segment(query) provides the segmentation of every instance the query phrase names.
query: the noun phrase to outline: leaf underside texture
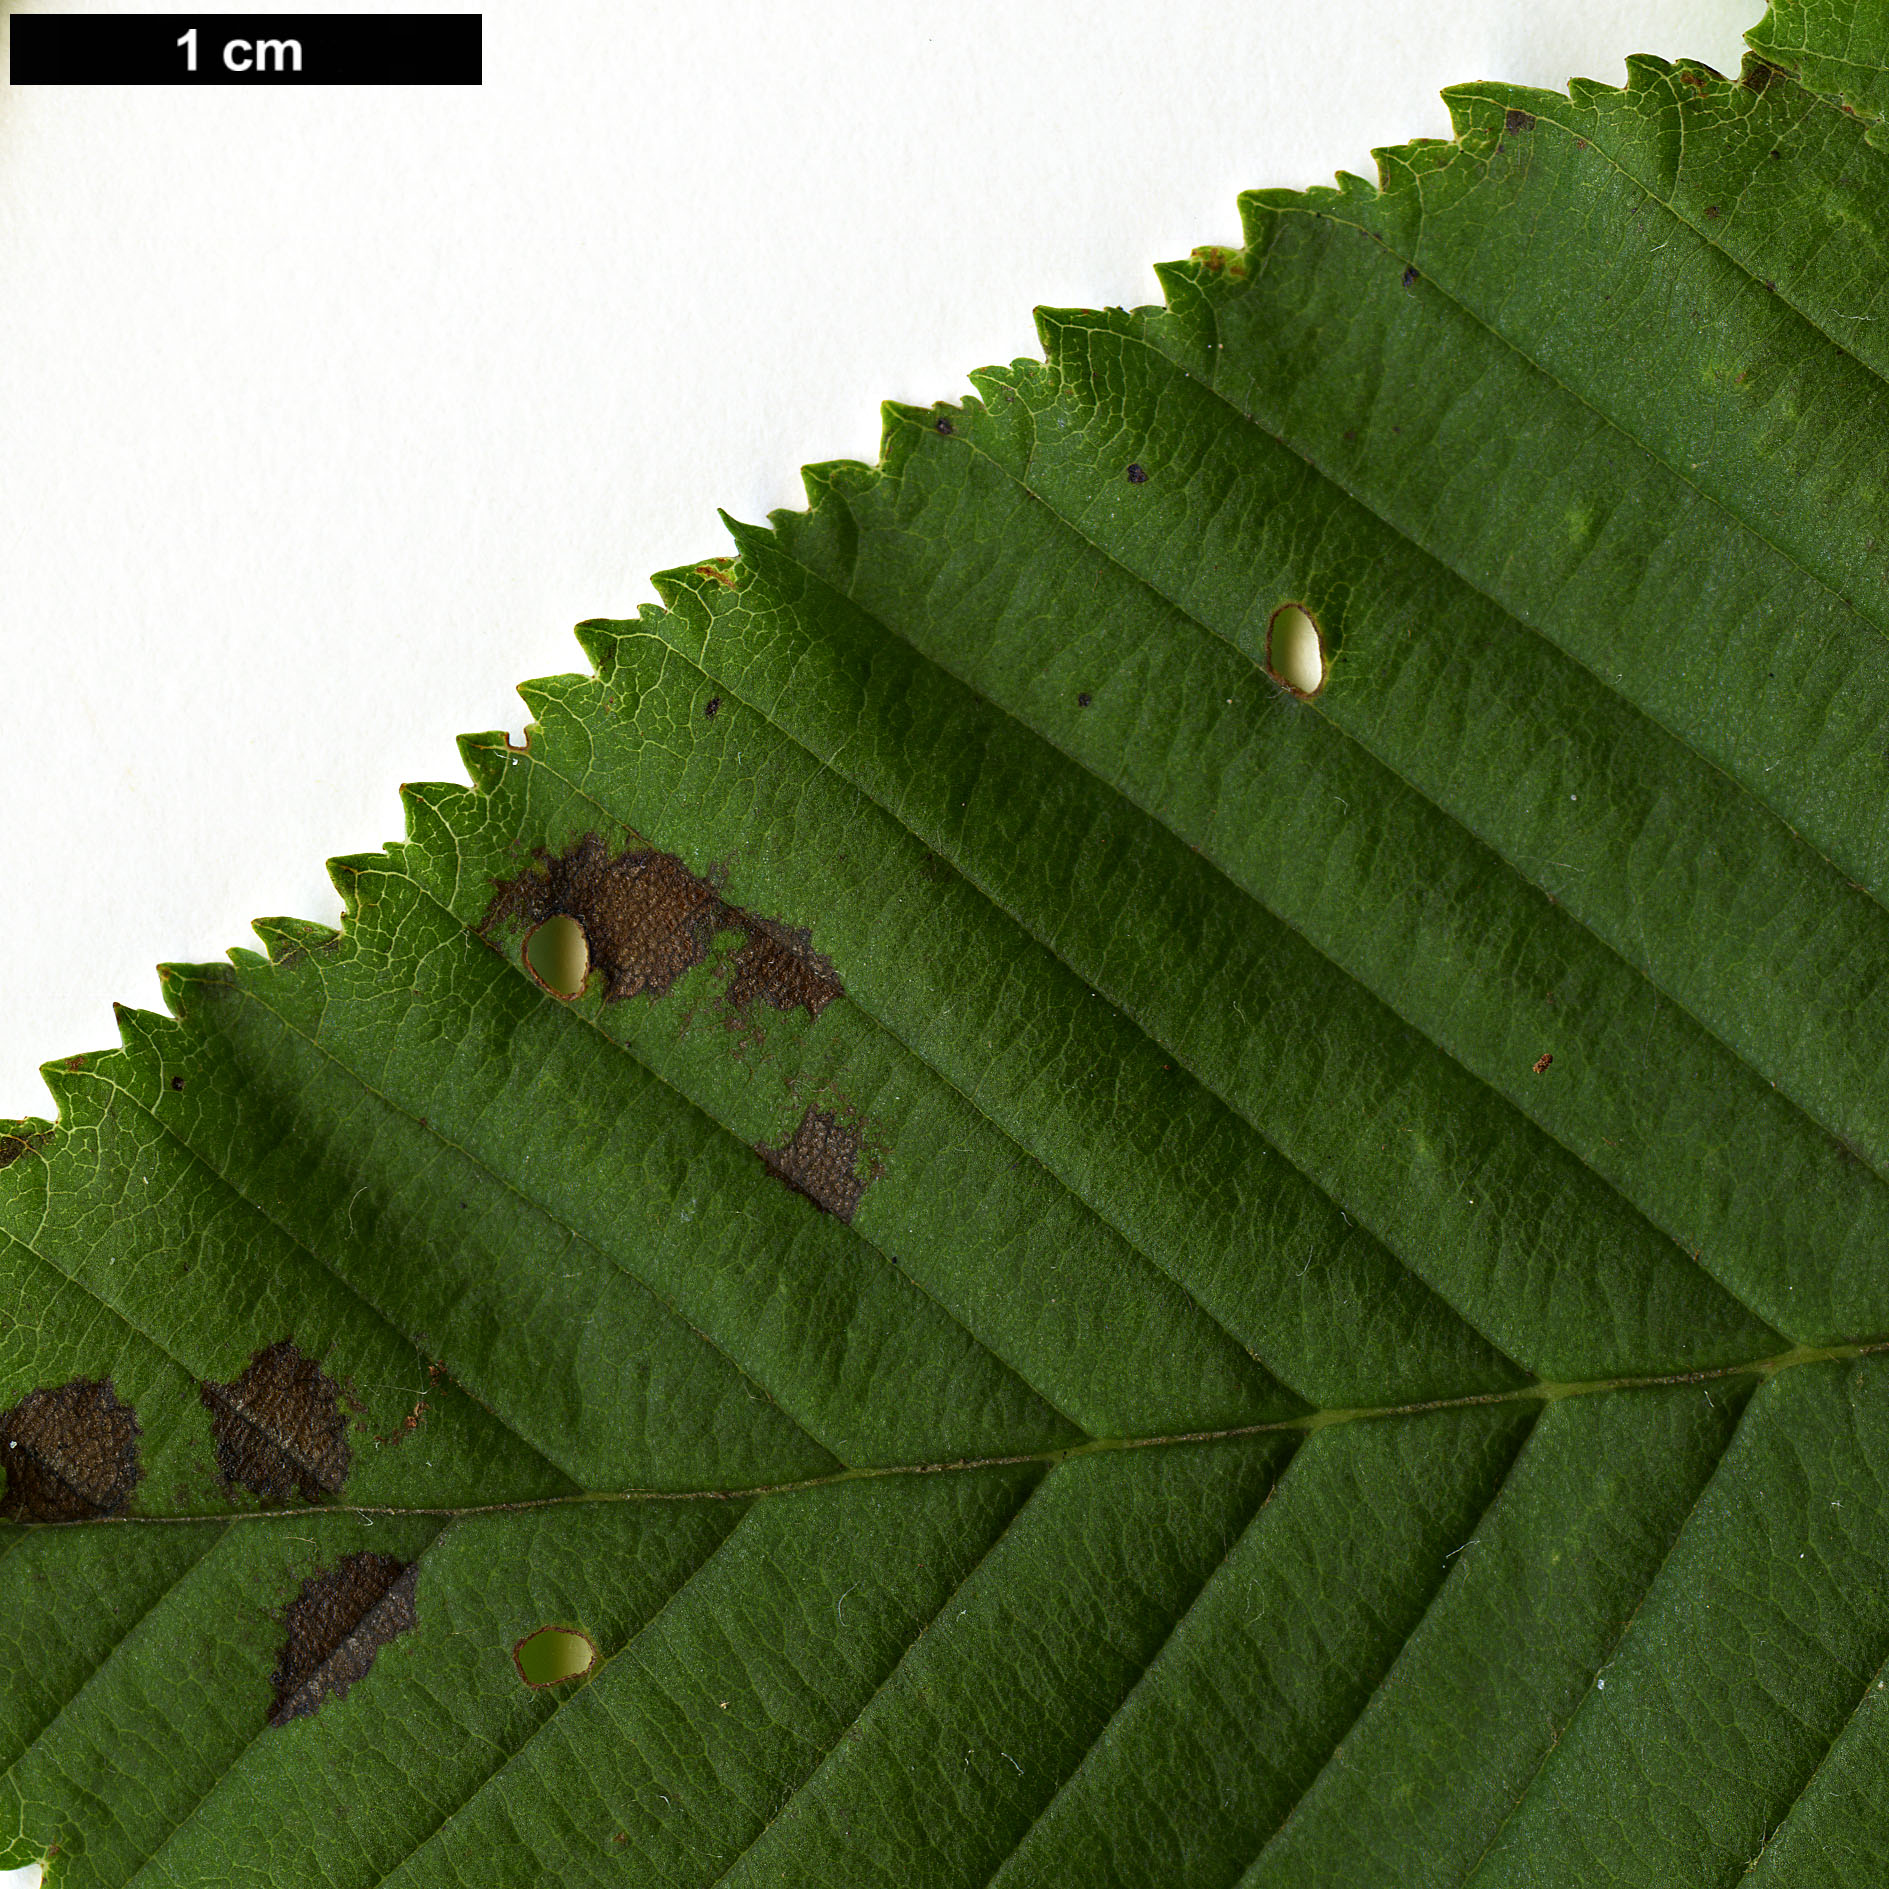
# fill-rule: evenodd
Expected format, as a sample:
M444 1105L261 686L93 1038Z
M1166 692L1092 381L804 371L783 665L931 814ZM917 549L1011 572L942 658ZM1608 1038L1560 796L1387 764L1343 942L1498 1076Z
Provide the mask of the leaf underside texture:
M1164 308L1043 313L1044 360L984 371L964 404L888 411L882 464L812 468L809 511L732 529L738 554L665 574L661 608L579 629L594 672L528 684L529 741L467 738L469 784L409 787L405 842L336 863L345 927L260 921L266 953L164 972L170 1016L121 1011L122 1047L49 1068L61 1115L0 1138L0 1855L73 1885L1221 1885L1878 1884L1889 1835L1889 241L1889 34L1874 7L1779 0L1739 80L1643 57L1625 89L1452 91L1456 139L1379 152L1380 181L1244 198L1245 243L1163 269ZM1290 605L1317 626L1316 689L1273 648ZM547 1626L584 1670L558 1678L521 1644Z

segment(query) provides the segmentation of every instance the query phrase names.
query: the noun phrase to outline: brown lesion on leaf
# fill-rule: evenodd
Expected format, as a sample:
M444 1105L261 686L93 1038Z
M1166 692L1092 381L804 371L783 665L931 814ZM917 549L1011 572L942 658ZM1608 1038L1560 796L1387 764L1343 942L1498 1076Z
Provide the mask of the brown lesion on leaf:
M133 1408L119 1400L114 1384L108 1379L74 1379L59 1387L35 1389L0 1417L0 1456L6 1475L4 1494L0 1494L0 1520L31 1523L76 1522L118 1515L126 1509L142 1475L139 1448L141 1428Z
M861 1176L859 1170L865 1146L864 1125L851 1110L833 1111L815 1105L807 1107L793 1135L780 1148L757 1143L756 1150L769 1172L787 1186L812 1201L814 1205L849 1225L872 1175Z
M1244 252L1219 245L1203 245L1194 247L1191 253L1193 260L1210 274L1217 276L1223 273L1234 279L1243 278L1247 272Z
M390 1434L375 1437L376 1444L386 1447L396 1447L422 1426L431 1407L425 1397L417 1399L411 1411Z
M254 1353L246 1370L226 1384L207 1380L200 1384L200 1400L210 1412L218 1469L227 1492L239 1485L265 1501L280 1501L297 1492L310 1503L342 1490L351 1461L337 1384L287 1338Z
M728 998L739 1011L759 1000L781 1011L801 1007L816 1019L826 1004L845 992L829 960L812 949L810 932L736 908L722 899L716 879L695 874L676 856L636 842L613 855L601 835L591 832L555 856L539 848L526 871L498 886L478 929L489 939L504 925L518 924L526 936L552 917L566 916L582 927L591 971L601 976L606 1003L644 994L653 1000L666 996L682 975L709 960L717 934L733 931L745 935L728 974Z
M0 1170L24 1156L38 1152L52 1141L54 1133L51 1129L25 1132L14 1128L0 1131Z
M814 1019L842 990L830 961L812 948L810 931L744 913L730 913L748 933L747 941L732 959L728 995L738 1010L759 1000L782 1012L801 1006Z
M311 1575L284 1612L285 1640L272 1680L275 1696L267 1722L273 1727L318 1712L330 1697L340 1698L370 1670L380 1648L417 1625L414 1597L419 1565L365 1550L344 1555L334 1566Z

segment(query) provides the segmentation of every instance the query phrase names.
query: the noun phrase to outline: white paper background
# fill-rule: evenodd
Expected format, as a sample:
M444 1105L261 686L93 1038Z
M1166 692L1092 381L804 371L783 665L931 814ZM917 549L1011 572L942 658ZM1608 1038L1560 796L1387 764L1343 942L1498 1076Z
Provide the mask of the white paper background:
M1034 351L1031 306L1155 300L1149 263L1238 236L1237 190L1370 170L1369 147L1449 131L1437 89L1462 78L1622 80L1624 53L1646 47L1734 72L1760 0L1133 0L789 4L720 0L499 0L485 11L485 86L476 90L25 90L0 94L0 1115L48 1111L39 1062L115 1041L109 1000L160 1008L154 963L216 957L260 914L338 916L322 859L398 836L400 780L459 776L456 733L523 723L515 681L581 666L568 626L648 600L647 572L726 550L716 506L752 519L799 500L801 462L876 453L878 400L956 397L967 368Z

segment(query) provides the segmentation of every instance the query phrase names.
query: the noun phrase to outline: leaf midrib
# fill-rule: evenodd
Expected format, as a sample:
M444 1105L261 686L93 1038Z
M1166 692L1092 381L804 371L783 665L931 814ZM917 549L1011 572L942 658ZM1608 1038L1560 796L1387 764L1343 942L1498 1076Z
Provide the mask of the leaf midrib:
M55 1523L16 1523L33 1532L131 1526L238 1524L307 1518L314 1513L400 1517L462 1517L629 1502L753 1501L854 1482L923 1475L967 1473L1039 1463L1050 1468L1075 1458L1116 1451L1194 1446L1271 1434L1305 1433L1356 1422L1416 1419L1436 1412L1535 1401L1545 1405L1574 1398L1749 1378L1767 1381L1789 1370L1829 1363L1845 1363L1889 1353L1889 1334L1828 1346L1798 1345L1783 1353L1688 1371L1561 1381L1541 1380L1505 1389L1385 1406L1332 1407L1256 1424L1186 1432L1095 1438L1064 1448L977 1457L858 1467L779 1483L683 1490L639 1486L462 1506L412 1506L334 1502L227 1514L126 1514Z

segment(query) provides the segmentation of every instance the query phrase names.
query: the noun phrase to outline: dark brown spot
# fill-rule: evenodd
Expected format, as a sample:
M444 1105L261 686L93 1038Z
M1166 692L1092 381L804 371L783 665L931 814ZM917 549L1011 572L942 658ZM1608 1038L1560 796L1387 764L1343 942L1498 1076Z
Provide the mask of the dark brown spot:
M717 559L695 566L696 573L704 576L731 590L736 587L736 580L728 569L731 559Z
M1407 289L1418 280L1419 273L1415 266L1411 265L1404 269L1401 279L1402 286Z
M935 422L936 429L941 435L950 436L955 432L951 422L947 417L940 416Z
M417 1624L414 1598L419 1565L361 1550L342 1557L334 1567L311 1576L285 1611L286 1638L272 1680L276 1696L267 1721L272 1727L318 1712L330 1696L339 1698L371 1669L379 1649Z
M1538 1075L1544 1073L1550 1066L1554 1059L1552 1053L1544 1053L1535 1062L1532 1067L1534 1073Z
M570 916L584 928L591 968L604 974L606 1000L620 1000L646 991L653 997L664 996L682 974L707 959L724 907L712 888L673 856L648 849L631 849L611 858L601 836L590 834L560 856L544 860L544 872L533 871L499 890L481 928L489 931L500 919L518 917L532 928L553 916Z
M809 932L725 904L712 877L694 875L676 856L635 845L612 858L601 836L591 833L556 857L536 852L531 870L499 886L479 929L489 937L502 922L519 921L528 933L554 916L568 916L583 928L590 970L603 974L605 1002L646 993L652 1000L665 996L683 974L708 960L717 934L731 930L747 935L733 962L729 994L738 1009L758 999L784 1011L803 1006L813 1018L844 990L829 961L811 948Z
M1078 694L1077 703L1080 708L1088 708L1092 703L1092 695L1085 691Z
M1144 483L1148 477L1144 468L1138 464L1129 464L1126 477L1130 483L1138 485Z
M780 1149L758 1144L756 1151L775 1177L844 1223L851 1223L866 1185L856 1171L864 1139L859 1125L825 1109L809 1106L792 1138Z
M1531 131L1535 128L1536 120L1534 116L1525 110L1510 107L1505 113L1504 128L1507 133L1523 133Z
M170 1088L175 1092L182 1092L186 1086L185 1078L179 1074L170 1078Z
M1710 205L1705 208L1704 215L1709 219L1717 219L1721 213L1719 207L1715 205Z
M1768 63L1747 55L1740 77L1740 83L1752 92L1760 94L1766 91L1774 78L1781 76L1778 69Z
M19 1522L62 1522L86 1520L123 1513L142 1475L139 1453L140 1424L132 1407L119 1401L110 1379L75 1379L60 1387L34 1390L0 1417L0 1459L6 1471L5 1493L0 1495L0 1519Z
M706 718L713 719L719 711L721 706L721 697L711 697L705 706L704 712Z
M52 1140L52 1130L44 1130L25 1134L11 1131L0 1132L0 1168L4 1168L28 1154L36 1152Z
M742 1010L758 999L783 1012L802 1006L815 1019L827 1003L843 993L830 961L812 949L810 932L803 928L791 928L774 921L739 913L749 931L748 942L734 955L728 989L731 1002Z
M200 1386L201 1401L210 1412L218 1466L226 1491L239 1484L264 1501L281 1501L294 1492L311 1502L341 1490L351 1465L345 1419L340 1410L337 1385L287 1338L255 1353L245 1371L228 1383L205 1381Z

